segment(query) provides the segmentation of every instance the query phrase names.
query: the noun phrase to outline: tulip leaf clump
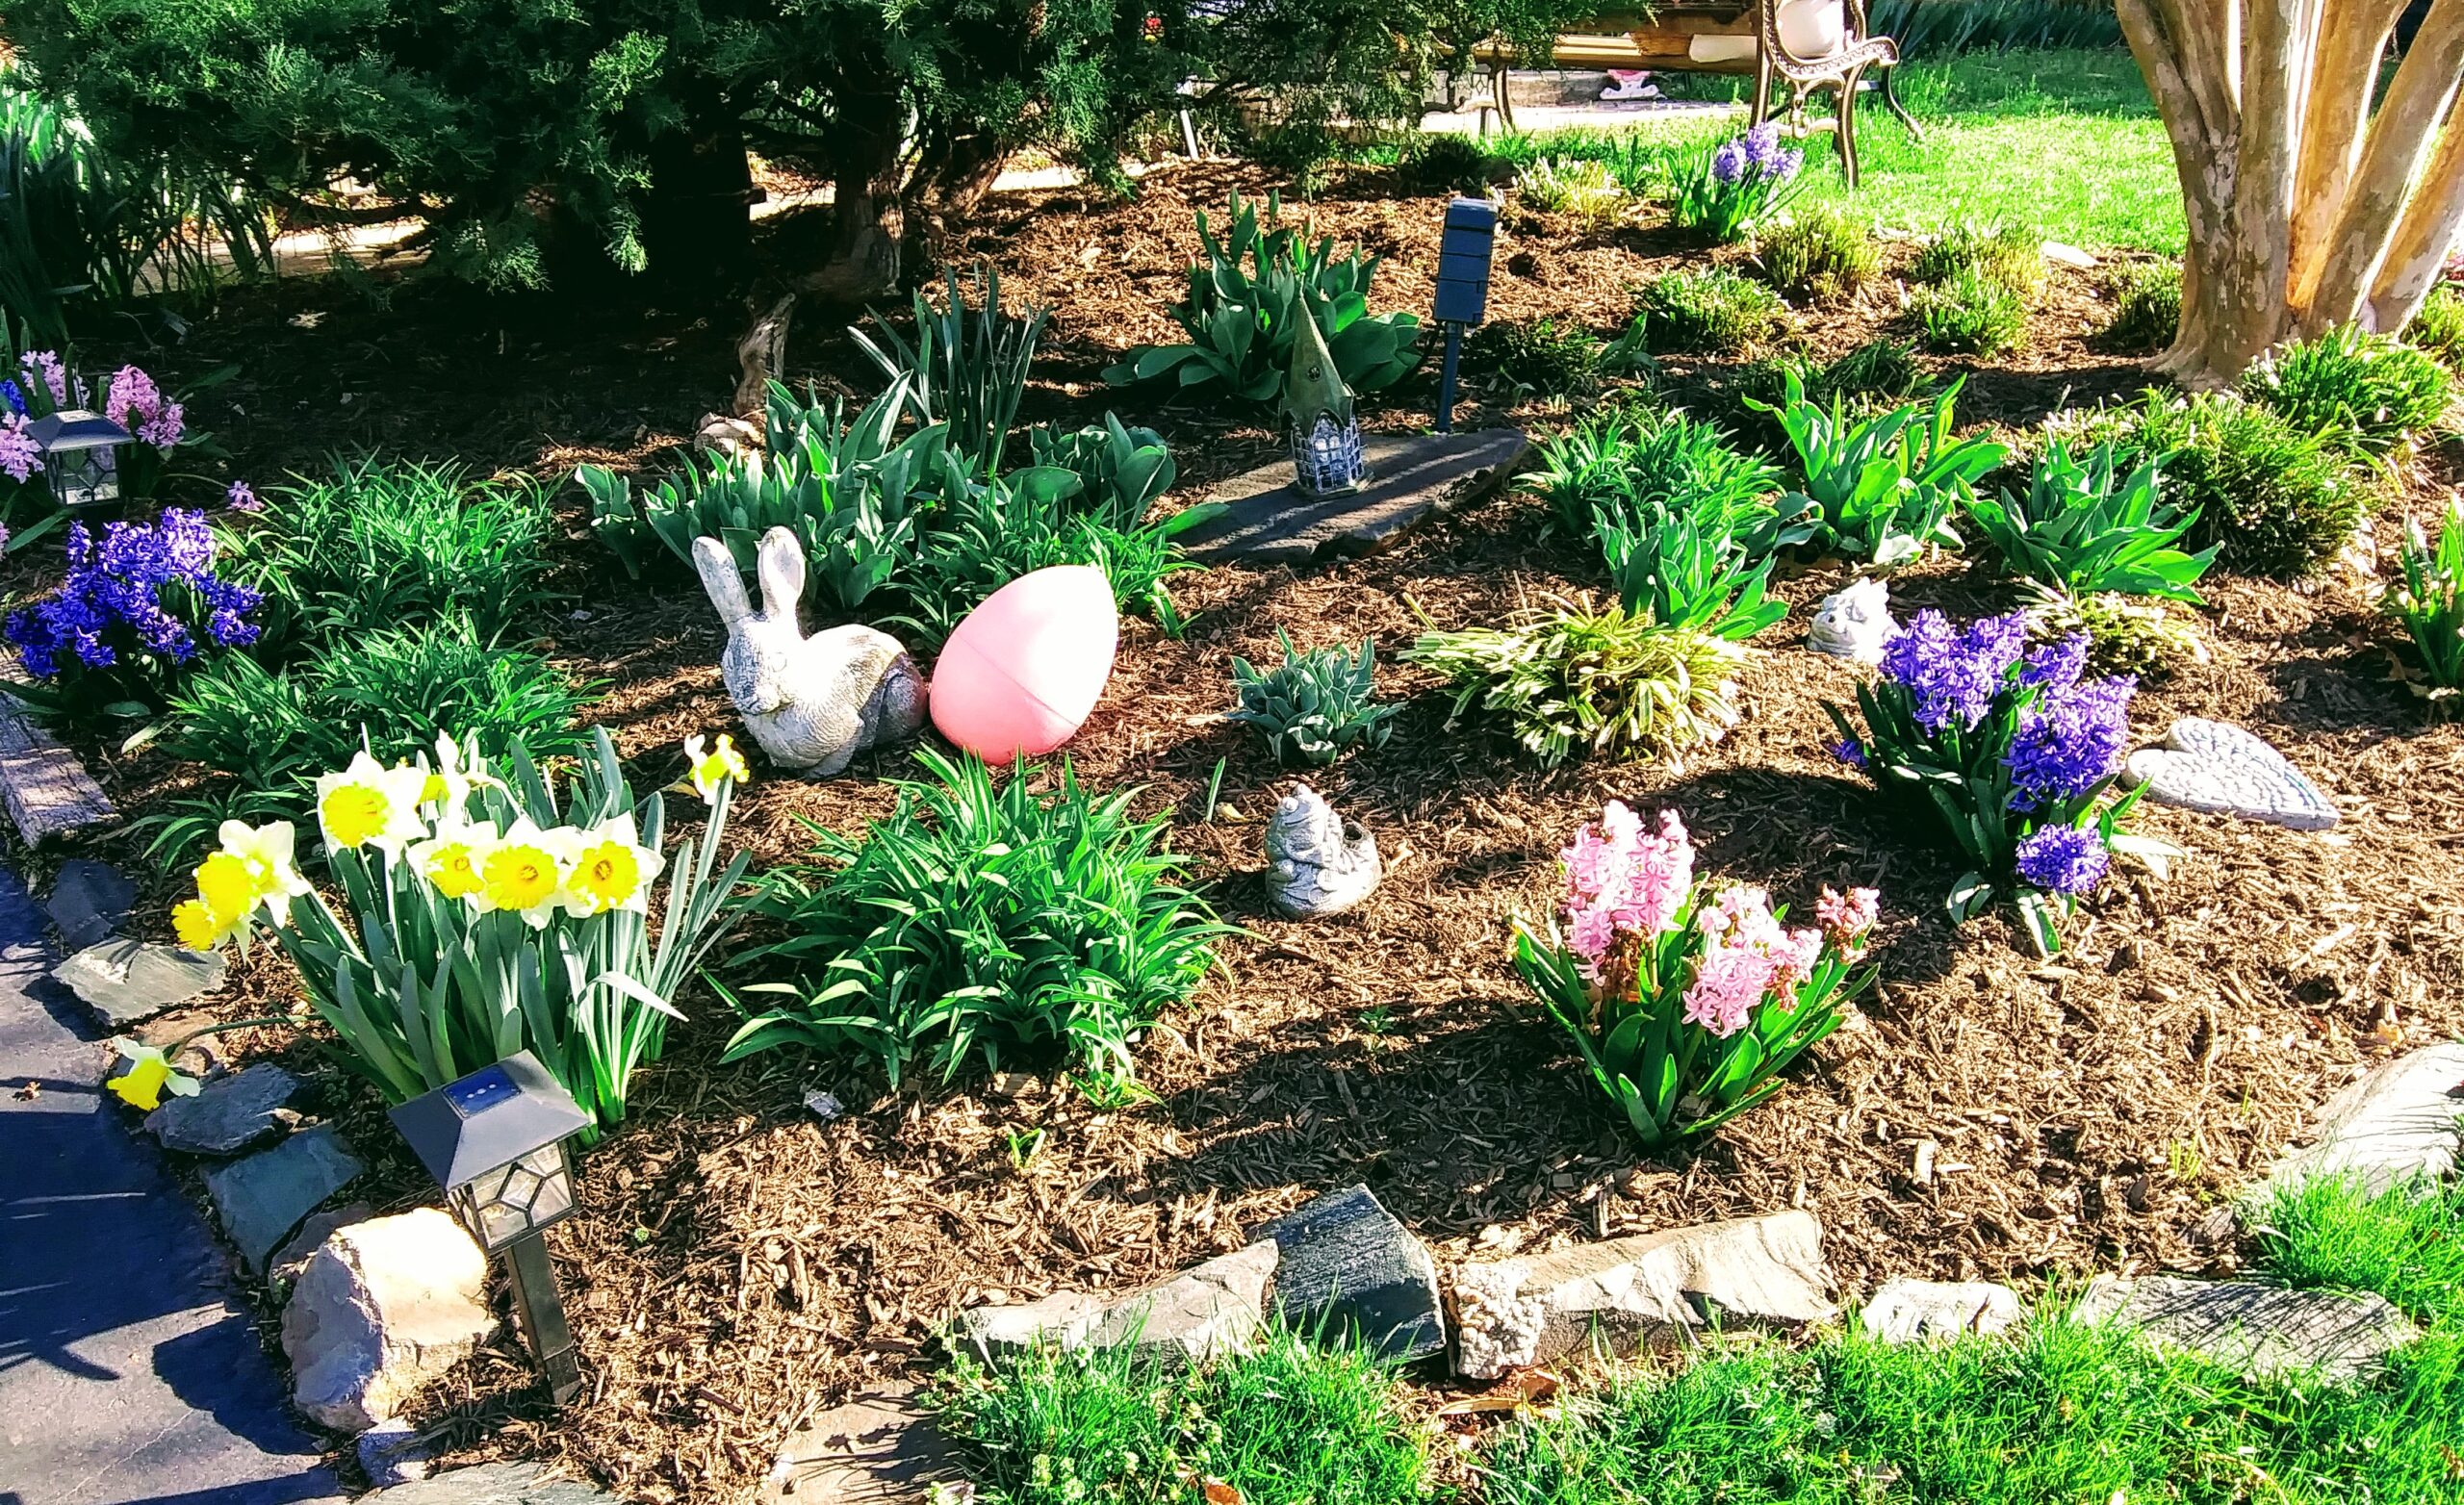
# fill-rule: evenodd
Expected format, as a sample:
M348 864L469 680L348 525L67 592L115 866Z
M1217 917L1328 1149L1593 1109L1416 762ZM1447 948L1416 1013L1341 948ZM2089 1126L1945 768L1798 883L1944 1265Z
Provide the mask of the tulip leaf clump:
M1364 639L1352 652L1334 646L1299 652L1279 627L1283 663L1261 671L1245 658L1234 657L1233 672L1240 701L1229 719L1256 727L1281 763L1330 764L1350 747L1382 747L1391 731L1388 722L1400 706L1373 703L1374 673L1373 639Z
M1748 405L1778 418L1806 478L1801 495L1821 516L1816 539L1821 548L1869 559L1880 570L1913 563L1930 546L1958 550L1963 543L1951 520L1956 507L1973 500L1975 482L2001 464L2008 448L1982 437L1953 441L1953 405L1964 380L1955 381L1924 406L1914 402L1867 420L1851 421L1843 398L1835 394L1828 409L1806 399L1801 376L1793 369L1786 373L1784 402L1776 406L1749 400Z
M2059 950L2057 919L2101 882L2117 851L2160 860L2174 849L2119 829L2141 791L2103 804L2130 746L2128 710L2135 680L2083 677L2090 644L2084 633L2031 649L2026 615L2017 611L1955 629L1939 611L1920 610L1886 646L1880 678L1858 689L1861 735L1836 704L1826 706L1843 737L1837 755L1866 772L1882 789L1915 800L1937 813L1952 845L1973 865L1955 884L1946 904L1955 919L1970 919L2002 894L2015 898L2034 946L2047 957Z
M2419 669L2426 680L2426 693L2436 698L2452 697L2464 684L2464 501L2452 504L2442 519L2434 541L2426 535L2417 523L2408 520L2399 557L2403 579L2386 592L2381 600L2381 610L2402 625L2410 636Z
M1141 347L1103 373L1115 385L1170 377L1181 389L1219 387L1239 400L1262 406L1275 406L1283 395L1299 316L1315 319L1345 387L1355 394L1383 390L1412 371L1422 359L1420 320L1413 313L1369 314L1368 295L1381 258L1356 249L1338 257L1331 236L1306 245L1293 227L1276 225L1280 197L1270 195L1263 230L1255 202L1245 203L1234 194L1228 237L1217 241L1201 209L1195 219L1206 261L1190 268L1189 295L1169 312L1189 337L1185 343Z
M1610 801L1598 824L1584 826L1561 855L1567 878L1565 897L1545 936L1519 925L1514 947L1517 970L1576 1044L1595 1081L1646 1150L1710 1131L1777 1092L1784 1069L1840 1025L1843 1006L1873 982L1877 971L1853 972L1877 914L1877 893L1861 887L1842 896L1825 888L1816 907L1818 927L1790 929L1763 889L1697 878L1693 844L1675 811L1663 811L1656 834L1624 804Z
M2193 555L2173 547L2198 521L2197 507L2178 508L2160 500L2159 462L2151 457L2118 475L2114 446L2098 446L2077 459L2060 439L2054 439L2034 467L2025 498L2003 491L1998 500L1972 497L1967 508L2012 574L2081 595L2118 593L2203 604L2194 586L2217 557L2218 546Z
M1022 763L998 783L982 761L918 752L933 779L899 783L897 807L857 839L811 822L817 861L770 874L755 906L784 937L736 957L740 983L730 994L745 1020L726 1048L729 1060L790 1046L865 1051L880 1061L894 1086L919 1066L945 1083L966 1070L1074 1061L1100 1084L1133 1078L1132 1041L1164 1008L1187 996L1215 962L1214 942L1229 929L1181 880L1186 861L1161 845L1166 822L1130 816L1134 788L1098 797L1084 789L1065 763L1051 793L1035 793L1040 771Z

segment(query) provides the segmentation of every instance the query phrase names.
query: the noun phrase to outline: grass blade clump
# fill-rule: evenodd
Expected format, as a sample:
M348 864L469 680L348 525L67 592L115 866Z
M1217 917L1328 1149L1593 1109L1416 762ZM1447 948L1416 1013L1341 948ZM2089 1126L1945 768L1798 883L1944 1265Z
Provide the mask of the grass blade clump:
M1091 795L1065 763L1051 794L1034 793L1039 770L1023 763L999 783L980 760L919 752L931 780L897 783L897 807L856 839L808 821L818 842L813 861L770 874L756 907L784 937L736 958L740 983L732 1000L746 1020L726 1048L729 1060L789 1045L866 1051L880 1060L894 1085L919 1066L945 1083L968 1069L1070 1060L1105 1081L1134 1077L1130 1041L1165 1008L1185 997L1214 963L1214 941L1230 931L1181 880L1186 861L1162 846L1165 820L1136 821L1127 809L1137 790Z
M2381 610L2403 626L2411 639L2418 667L2427 680L2426 692L2443 698L2464 687L2464 501L2452 503L2441 520L2435 540L2426 537L2417 522L2408 519L2399 555L2402 578L2381 597Z
M2279 413L2298 431L2321 434L2354 453L2383 457L2440 421L2453 394L2454 380L2433 357L2407 344L2347 324L2306 341L2295 342L2261 357L2243 377L2242 390L2247 397Z
M2195 508L2186 512L2159 501L2159 463L2151 458L2121 473L2111 446L2098 446L2079 459L2057 438L2035 463L2025 499L2004 490L1997 500L1971 497L1966 507L2012 574L2076 593L2146 595L2203 605L2194 586L2219 552L2214 545L2194 556L2172 546L2197 523Z

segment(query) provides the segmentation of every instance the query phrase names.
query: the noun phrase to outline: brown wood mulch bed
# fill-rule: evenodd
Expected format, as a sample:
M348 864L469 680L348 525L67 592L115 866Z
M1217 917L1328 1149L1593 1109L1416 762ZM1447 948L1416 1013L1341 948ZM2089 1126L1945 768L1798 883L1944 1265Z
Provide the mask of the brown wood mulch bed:
M2144 826L2194 854L2165 882L2133 869L2085 906L2057 962L2039 962L2002 913L1955 931L1939 908L1955 866L1830 759L1823 701L1850 699L1857 671L1801 650L1808 606L1850 576L1825 565L1781 582L1795 611L1743 676L1741 726L1678 763L1588 762L1545 774L1474 728L1450 729L1433 677L1392 661L1424 626L1493 623L1553 593L1599 585L1580 548L1544 537L1537 503L1508 497L1436 525L1385 556L1304 572L1219 570L1179 578L1187 640L1129 623L1112 689L1069 752L1095 787L1137 784L1246 938L1223 947L1226 971L1159 1024L1139 1054L1151 1105L1103 1115L1064 1088L917 1087L891 1097L860 1062L777 1055L718 1068L730 1022L706 994L635 1089L632 1121L585 1161L582 1214L552 1237L592 1386L569 1415L552 1415L510 1336L434 1388L416 1416L463 1451L559 1458L637 1500L745 1500L798 1420L876 1383L930 1369L934 1323L953 1309L1068 1288L1126 1288L1239 1243L1243 1231L1320 1191L1361 1180L1448 1260L1801 1206L1821 1215L1830 1261L1852 1297L1892 1275L2010 1279L2231 1262L2194 1232L2334 1090L2395 1047L2464 1032L2464 914L2452 898L2464 843L2464 730L2432 719L2389 676L2371 590L2343 570L2299 588L2220 577L2203 623L2214 662L2142 691L2133 723L2148 741L2183 714L2238 721L2272 740L2329 789L2345 823L2315 836L2149 807ZM1557 848L1606 798L1681 810L1712 869L1803 905L1823 882L1884 890L1883 986L1771 1103L1688 1152L1640 1159L1508 966L1510 919L1551 903ZM588 457L651 468L732 384L731 310L602 316L405 287L383 308L326 285L290 285L247 295L152 364L169 375L241 359L219 427L260 487L333 448L376 446L554 474ZM1129 344L1164 337L1194 242L1189 216L1254 174L1201 167L1152 177L1126 207L1058 193L1003 197L955 254L997 260L1011 295L1056 305L1033 417L1118 409L1165 430L1182 463L1183 496L1269 453L1269 430L1103 390L1096 372ZM1326 924L1285 923L1264 907L1258 822L1288 781L1224 711L1233 654L1271 655L1278 625L1305 645L1375 636L1383 696L1409 701L1387 749L1309 777L1338 806L1377 830L1390 874L1365 909ZM732 720L712 664L723 634L680 568L633 587L589 539L569 487L551 652L578 677L608 682L599 713L651 778L671 773L676 741ZM1649 273L1707 257L1647 228L1583 235L1527 222L1502 249L1491 317L1567 316L1608 331ZM1962 414L2013 426L2141 385L2131 364L2087 347L2103 302L2094 276L2055 268L2021 354L1977 366ZM1319 229L1387 254L1377 305L1426 308L1440 205L1364 175L1313 208ZM887 808L895 756L826 784L763 779L742 797L734 833L767 865L805 851L799 817L848 829ZM376 1160L379 1204L416 1206L431 1193L366 1094L328 1070L325 1107ZM1953 560L1894 581L1897 608L2008 609L2009 589ZM83 748L121 808L140 813L188 781L157 755ZM803 313L793 370L872 385L835 323ZM1834 353L1892 326L1888 287L1808 321L1815 347ZM2456 478L2451 450L2390 490L2422 512ZM218 1011L289 995L274 965L246 963ZM1424 380L1376 417L1397 429L1424 421ZM266 1034L233 1046L314 1063L305 1044ZM1217 762L1239 821L1206 818ZM823 1125L802 1104L819 1086L850 1110ZM1044 1148L1022 1170L1006 1135L1039 1129ZM1728 363L1671 363L1681 389Z

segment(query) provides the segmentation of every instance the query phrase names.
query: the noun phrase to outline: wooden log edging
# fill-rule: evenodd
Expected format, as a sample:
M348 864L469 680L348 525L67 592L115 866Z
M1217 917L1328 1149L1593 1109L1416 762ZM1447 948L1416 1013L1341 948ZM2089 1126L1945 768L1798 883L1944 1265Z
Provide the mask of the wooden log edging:
M0 800L27 846L117 820L119 813L78 757L33 719L24 703L5 691L9 682L23 682L23 670L13 653L0 657Z

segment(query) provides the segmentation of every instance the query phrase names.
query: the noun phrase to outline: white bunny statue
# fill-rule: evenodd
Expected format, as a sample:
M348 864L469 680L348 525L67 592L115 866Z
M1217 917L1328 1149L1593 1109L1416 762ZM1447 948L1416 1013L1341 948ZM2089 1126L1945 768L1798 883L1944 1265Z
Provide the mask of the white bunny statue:
M719 540L705 536L694 541L694 558L705 587L731 635L719 660L723 680L752 737L777 766L817 778L836 775L860 752L913 736L922 726L928 691L923 676L897 639L864 625L846 625L806 637L798 610L807 569L802 544L789 527L776 526L763 535L757 559L763 604L755 612L731 551Z

